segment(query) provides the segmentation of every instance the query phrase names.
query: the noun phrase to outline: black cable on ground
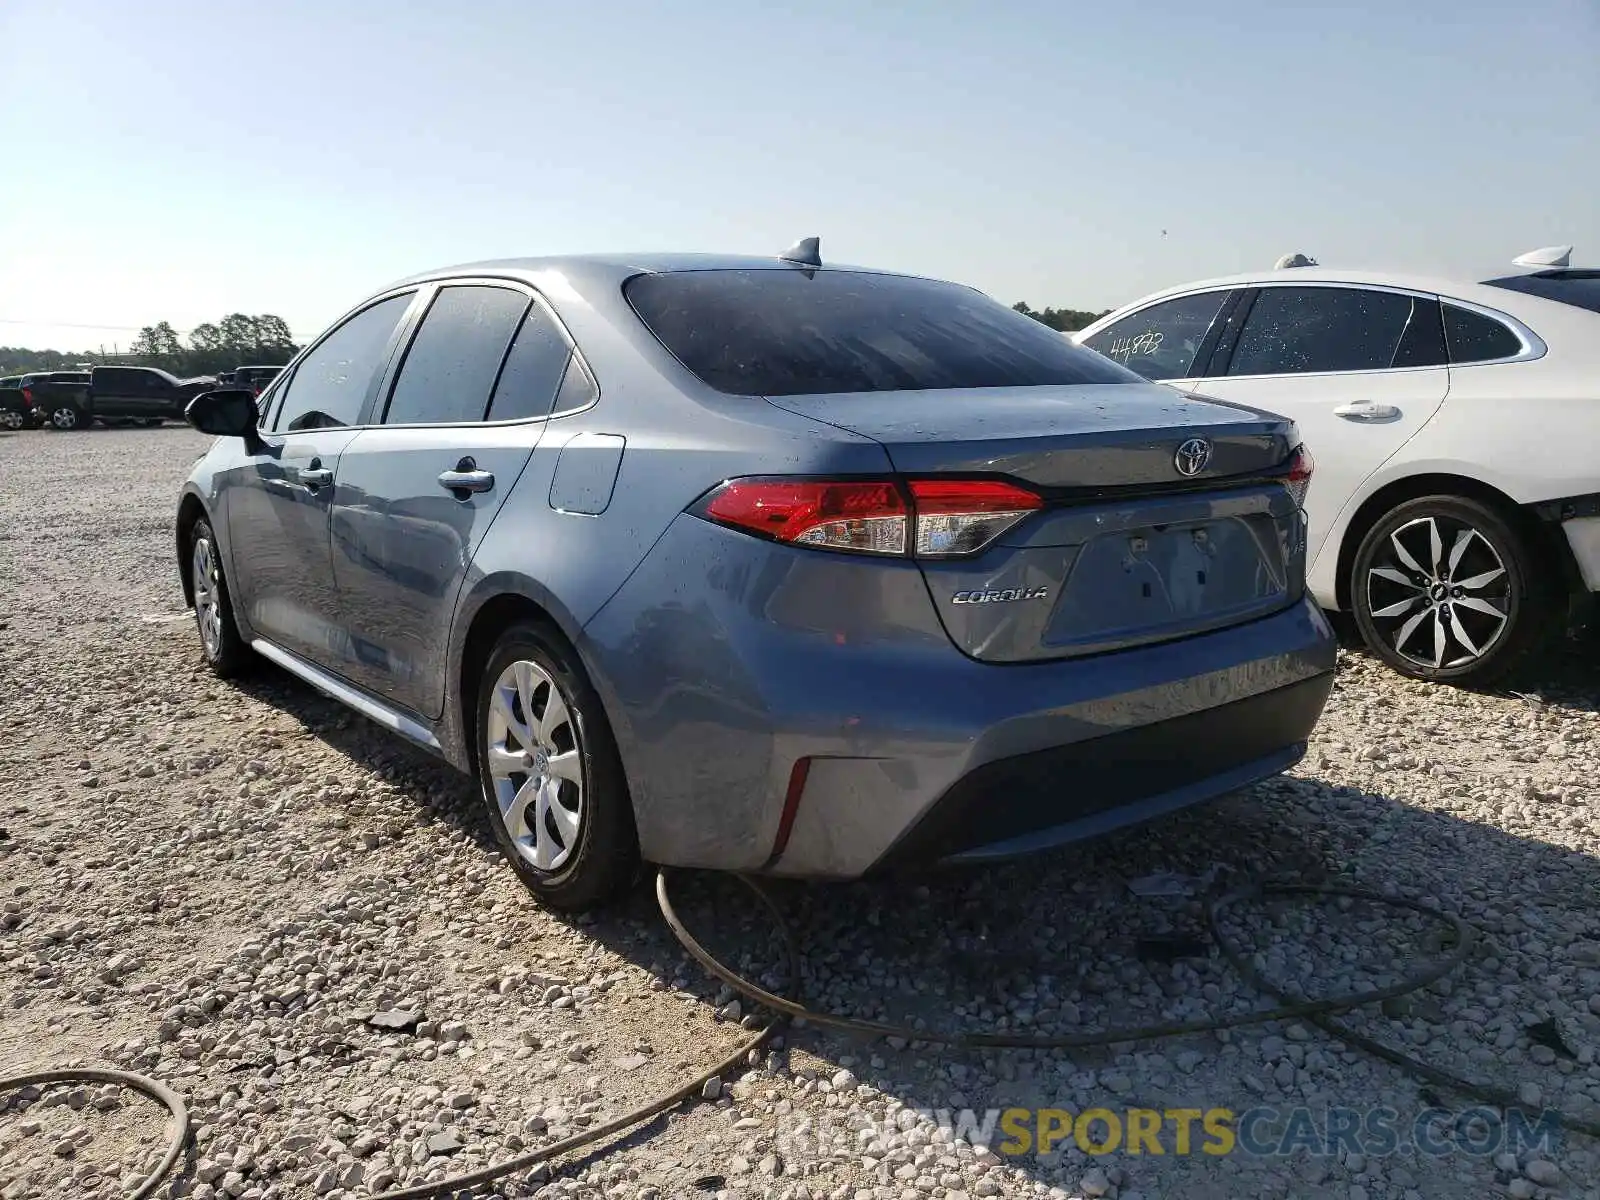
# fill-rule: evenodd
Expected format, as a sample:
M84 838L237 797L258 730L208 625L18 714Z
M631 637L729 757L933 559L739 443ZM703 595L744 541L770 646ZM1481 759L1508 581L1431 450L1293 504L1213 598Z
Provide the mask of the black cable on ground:
M742 1043L737 1050L687 1083L607 1123L510 1160L436 1182L424 1183L379 1194L374 1200L428 1200L510 1175L589 1145L643 1123L689 1099L697 1098L708 1081L735 1069L787 1024L787 1019L780 1016ZM739 876L767 909L784 939L792 984L798 994L801 971L800 953L791 931L769 894L747 877ZM665 870L657 877L657 895L665 914L670 912L664 889ZM676 918L668 915L669 925Z
M870 1037L892 1037L964 1048L1063 1049L1104 1046L1222 1030L1296 1018L1307 1019L1326 1032L1441 1088L1504 1108L1518 1107L1519 1099L1507 1088L1454 1075L1334 1021L1333 1015L1417 992L1456 969L1470 953L1476 931L1464 921L1418 902L1360 888L1265 883L1234 890L1213 901L1206 909L1207 924L1224 958L1243 980L1280 1003L1271 1008L1228 1016L1059 1036L938 1032L812 1011L800 1000L801 958L795 935L768 891L753 878L738 876L767 910L784 941L792 996L774 993L743 977L709 953L689 931L670 901L665 869L656 876L656 895L664 920L690 955L709 973L740 994L781 1014L722 1060L687 1083L603 1125L507 1161L448 1178L382 1193L374 1200L427 1200L496 1180L601 1141L696 1097L708 1081L735 1069L793 1019ZM1408 973L1393 985L1314 1000L1297 1000L1257 971L1246 952L1223 934L1220 915L1245 901L1291 896L1360 901L1417 912L1448 927L1455 939L1453 950L1425 969ZM173 1112L179 1126L161 1165L128 1200L146 1200L173 1165L187 1140L190 1123L182 1099L158 1082L117 1071L87 1069L42 1072L0 1080L0 1091L32 1084L90 1081L117 1082L156 1098ZM1600 1122L1555 1112L1560 1127L1600 1138Z
M1280 1000L1290 999L1283 990L1256 970L1248 955L1222 935L1218 915L1241 901L1263 895L1314 895L1334 898L1349 896L1407 908L1450 922L1459 930L1472 928L1420 903L1374 893L1307 885L1281 884L1242 889L1221 897L1208 907L1208 924L1223 956L1241 977L1264 994ZM1334 1009L1306 1015L1309 1020L1327 1033L1396 1066L1422 1080L1462 1095L1504 1108L1521 1107L1517 1092L1494 1083L1458 1076L1358 1032L1332 1018ZM1600 1120L1555 1112L1555 1118L1562 1128L1600 1139ZM1451 959L1452 968L1462 954Z
M190 1136L190 1119L187 1106L182 1096L159 1082L133 1073L103 1068L43 1070L0 1079L0 1092L41 1085L93 1082L112 1084L140 1092L161 1104L169 1111L174 1128L168 1139L167 1148L159 1165L144 1178L136 1190L129 1194L128 1200L145 1200L155 1192L184 1150Z

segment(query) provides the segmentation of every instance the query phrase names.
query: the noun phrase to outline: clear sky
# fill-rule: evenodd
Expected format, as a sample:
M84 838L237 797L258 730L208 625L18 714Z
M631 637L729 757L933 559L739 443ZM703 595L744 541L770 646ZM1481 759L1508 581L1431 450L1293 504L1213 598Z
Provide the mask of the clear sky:
M181 330L232 311L279 313L302 339L388 280L436 265L496 256L605 250L779 251L799 236L820 234L825 258L963 279L1007 302L1102 308L1187 279L1270 265L1279 254L1302 249L1328 264L1422 269L1482 277L1533 246L1572 241L1583 264L1600 263L1600 0L1349 0L1324 6L1271 0L921 0L674 0L136 0L0 0L0 344L77 349L128 342L132 328L166 318Z

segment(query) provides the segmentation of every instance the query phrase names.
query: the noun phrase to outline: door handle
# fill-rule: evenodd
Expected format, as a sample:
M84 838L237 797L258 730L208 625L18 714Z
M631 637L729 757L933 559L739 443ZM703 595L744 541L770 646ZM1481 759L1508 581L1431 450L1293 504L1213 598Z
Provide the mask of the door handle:
M312 468L302 469L298 474L298 481L309 489L314 490L332 484L334 477L333 470L317 467Z
M443 472L438 476L438 483L444 489L458 493L480 493L489 491L494 485L494 475L489 471L478 469L474 459L465 456L459 461L454 469Z
M1395 406L1371 401L1357 401L1340 405L1332 409L1335 415L1348 420L1369 422L1391 420L1401 415L1400 409Z

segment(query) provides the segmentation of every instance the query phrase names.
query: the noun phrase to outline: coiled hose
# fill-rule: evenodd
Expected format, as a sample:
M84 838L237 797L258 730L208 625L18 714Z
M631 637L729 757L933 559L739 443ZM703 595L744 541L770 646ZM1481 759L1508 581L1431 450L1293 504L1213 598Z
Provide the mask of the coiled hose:
M1476 931L1465 922L1419 902L1360 888L1286 883L1258 883L1226 893L1206 906L1207 927L1222 956L1243 980L1279 1003L1271 1008L1236 1015L1060 1036L930 1031L820 1012L806 1008L799 990L802 957L793 931L767 889L753 877L738 876L769 914L784 943L791 988L788 996L771 992L737 973L706 950L689 930L671 903L665 869L656 878L656 896L663 918L682 946L707 972L743 996L779 1014L727 1056L684 1084L602 1125L512 1159L437 1181L387 1191L373 1200L429 1200L500 1179L596 1143L645 1122L700 1094L706 1082L732 1071L794 1019L871 1038L894 1037L961 1048L1063 1049L1105 1046L1216 1031L1289 1019L1307 1019L1329 1034L1444 1090L1504 1108L1518 1105L1516 1092L1496 1084L1464 1078L1361 1034L1333 1018L1338 1014L1417 992L1455 970L1469 955ZM1247 901L1293 897L1361 901L1419 913L1445 926L1455 942L1449 953L1387 987L1350 992L1315 1000L1297 1000L1258 972L1245 949L1223 934L1221 915ZM183 1098L159 1082L122 1071L89 1068L39 1071L0 1080L0 1092L31 1085L101 1081L132 1088L164 1104L175 1119L168 1146L160 1164L128 1199L146 1200L166 1177L187 1143L191 1124ZM1600 1121L1558 1113L1554 1117L1564 1129L1600 1138Z

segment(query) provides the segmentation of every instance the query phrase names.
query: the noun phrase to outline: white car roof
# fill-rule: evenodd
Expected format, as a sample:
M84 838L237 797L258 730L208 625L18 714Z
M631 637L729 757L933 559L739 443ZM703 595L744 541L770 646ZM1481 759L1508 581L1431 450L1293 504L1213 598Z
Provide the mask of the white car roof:
M1250 272L1185 283L1145 295L1118 307L1093 323L1088 329L1100 328L1129 311L1163 298L1219 288L1290 284L1355 284L1402 289L1458 299L1516 316L1527 318L1550 310L1546 306L1564 307L1553 301L1504 288L1488 286L1482 283L1433 275L1333 268L1318 265ZM1506 272L1506 277L1532 273L1514 268Z

